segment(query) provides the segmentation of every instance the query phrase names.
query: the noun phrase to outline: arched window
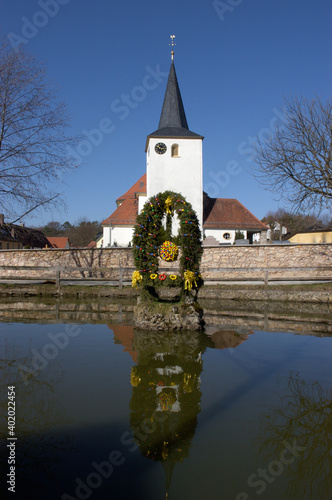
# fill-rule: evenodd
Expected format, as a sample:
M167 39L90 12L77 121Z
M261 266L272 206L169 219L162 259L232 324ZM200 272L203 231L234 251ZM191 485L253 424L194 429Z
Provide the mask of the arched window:
M171 148L171 156L174 157L179 157L179 145L177 144L173 144Z

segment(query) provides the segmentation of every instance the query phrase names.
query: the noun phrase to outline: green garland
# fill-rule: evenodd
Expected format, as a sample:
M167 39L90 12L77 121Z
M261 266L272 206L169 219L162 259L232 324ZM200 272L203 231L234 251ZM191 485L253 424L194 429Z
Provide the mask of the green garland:
M203 284L199 269L202 252L201 232L196 214L191 205L181 194L170 191L166 191L150 198L145 204L141 213L137 216L133 239L133 250L136 270L133 276L133 286L138 284L144 287L154 287L161 284L167 286L180 284L186 288L197 288ZM164 279L159 279L158 270L159 264L158 260L159 248L166 240L171 241L181 247L180 268L180 276L170 270L173 276L177 275L177 279L170 279L170 274ZM176 237L171 237L171 219L176 213L180 224L179 231ZM166 232L162 224L162 220L166 214ZM151 279L151 275L157 275L156 279Z

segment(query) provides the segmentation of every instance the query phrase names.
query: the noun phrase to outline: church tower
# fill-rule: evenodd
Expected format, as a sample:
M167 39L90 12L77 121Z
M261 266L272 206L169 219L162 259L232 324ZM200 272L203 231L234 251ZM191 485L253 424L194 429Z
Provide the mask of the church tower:
M159 193L169 190L181 194L191 204L197 215L203 236L203 171L202 148L203 136L189 130L175 69L174 60L174 54L172 50L172 59L158 129L146 137L146 173L125 193L116 200L117 208L109 217L102 222L103 230L103 240L102 245L106 247L117 246L127 246L131 244L137 215L142 209L146 200ZM214 198L204 195L204 236L213 238L211 244L234 244L236 232L240 230L251 243L258 234L262 242L266 242L266 232L268 228L260 221L236 199ZM172 234L176 234L179 221L175 219ZM175 35L171 35L173 48Z
M164 191L169 190L180 193L190 202L198 217L202 232L203 214L203 180L202 143L203 137L189 130L174 65L174 53L172 50L172 60L162 109L158 129L147 137L146 149L147 179L147 198Z

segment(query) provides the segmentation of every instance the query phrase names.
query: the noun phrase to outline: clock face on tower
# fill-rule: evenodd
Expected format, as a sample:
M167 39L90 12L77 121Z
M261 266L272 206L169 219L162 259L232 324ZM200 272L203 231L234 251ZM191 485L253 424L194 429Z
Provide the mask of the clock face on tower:
M155 145L155 150L157 154L164 154L167 150L167 148L165 144L161 142Z

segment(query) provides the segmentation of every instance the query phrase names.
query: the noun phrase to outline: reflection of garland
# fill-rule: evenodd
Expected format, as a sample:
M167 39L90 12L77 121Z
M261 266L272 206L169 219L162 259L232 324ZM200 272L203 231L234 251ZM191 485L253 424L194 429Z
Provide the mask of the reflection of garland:
M181 194L167 191L150 198L145 204L141 213L137 216L133 239L133 247L136 271L140 279L135 279L134 286L141 284L145 287L154 287L159 282L170 287L170 281L177 281L167 275L165 280L157 279L158 273L158 261L160 253L162 258L169 261L175 260L177 247L169 234L169 228L165 231L162 222L164 215L168 219L175 213L179 220L179 231L175 241L181 247L180 258L180 268L181 286L187 281L187 290L201 286L202 280L199 271L199 266L202 254L201 234L197 216L190 203L189 204ZM190 272L186 279L185 272ZM177 275L173 272L172 276Z
M175 390L173 389L165 388L159 393L158 398L159 400L163 411L170 410L175 402L176 402L176 397Z
M168 461L172 463L180 462L188 456L197 423L197 416L200 410L201 393L200 388L200 377L202 370L202 354L207 344L207 339L196 332L173 332L162 335L158 332L141 331L135 332L133 347L137 355L138 364L132 367L131 375L132 395L130 403L130 419L131 431L143 455L153 460Z

